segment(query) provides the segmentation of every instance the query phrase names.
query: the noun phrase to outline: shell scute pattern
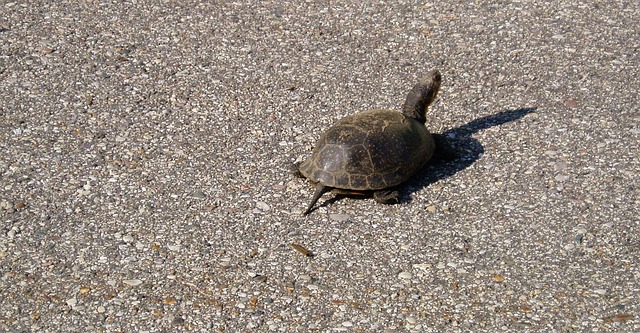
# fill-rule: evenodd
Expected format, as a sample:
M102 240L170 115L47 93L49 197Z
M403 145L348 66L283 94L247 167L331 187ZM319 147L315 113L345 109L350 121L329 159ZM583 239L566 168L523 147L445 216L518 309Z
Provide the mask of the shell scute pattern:
M346 117L327 131L320 139L312 157L301 165L300 170L305 177L332 187L353 190L371 190L382 189L397 185L406 180L431 157L434 146L433 141L425 127L413 119L407 118L403 114L387 110L369 110L356 115Z

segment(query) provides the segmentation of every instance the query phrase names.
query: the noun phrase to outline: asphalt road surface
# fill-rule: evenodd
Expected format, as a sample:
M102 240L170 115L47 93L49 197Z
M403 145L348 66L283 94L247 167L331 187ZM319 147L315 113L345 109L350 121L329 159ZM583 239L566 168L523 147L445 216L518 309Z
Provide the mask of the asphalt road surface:
M326 1L129 1L3 1L0 13L0 330L11 332L500 332L505 331L640 332L640 144L639 76L640 1L506 1L502 2ZM341 117L372 108L400 109L408 91L420 76L433 68L442 71L442 89L428 113L428 128L449 138L459 154L454 161L431 163L400 188L402 199L399 205L380 205L371 200L325 194L312 214L301 216L313 193L313 186L292 173L291 166L307 157L321 133Z

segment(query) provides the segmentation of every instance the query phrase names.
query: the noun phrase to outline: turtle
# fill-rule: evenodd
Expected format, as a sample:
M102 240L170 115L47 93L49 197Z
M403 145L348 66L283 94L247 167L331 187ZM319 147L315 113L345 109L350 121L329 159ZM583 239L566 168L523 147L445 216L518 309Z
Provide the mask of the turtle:
M344 117L323 133L317 142L310 157L297 166L298 173L315 184L315 192L309 205L303 214L309 214L320 197L329 190L341 194L362 194L371 193L377 202L388 204L398 203L400 195L394 188L406 181L421 169L436 153L436 149L444 151L449 157L454 153L441 135L432 135L425 125L427 108L437 96L442 79L439 70L432 70L424 75L408 94L401 112L383 109L368 110Z

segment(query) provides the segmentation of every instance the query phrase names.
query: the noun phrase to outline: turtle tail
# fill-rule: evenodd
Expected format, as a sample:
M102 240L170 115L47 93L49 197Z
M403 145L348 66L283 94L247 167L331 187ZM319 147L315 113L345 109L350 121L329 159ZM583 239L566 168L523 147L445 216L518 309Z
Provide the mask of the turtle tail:
M331 189L332 188L322 185L319 181L316 185L316 189L311 202L303 214L304 215L308 215L312 210L314 206L321 196L325 193Z
M422 123L426 123L426 111L428 107L435 99L439 91L441 80L441 75L438 70L432 70L425 75L421 79L413 88L409 93L403 107L403 114L408 117L418 120Z

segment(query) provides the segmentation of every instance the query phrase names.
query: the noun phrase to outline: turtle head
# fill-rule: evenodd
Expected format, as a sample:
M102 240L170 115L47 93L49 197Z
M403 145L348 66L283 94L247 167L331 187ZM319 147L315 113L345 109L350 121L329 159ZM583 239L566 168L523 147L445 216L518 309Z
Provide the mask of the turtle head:
M415 119L423 123L427 120L425 115L428 107L435 99L438 93L442 79L439 70L432 70L422 77L409 93L403 107L403 114L408 117Z

